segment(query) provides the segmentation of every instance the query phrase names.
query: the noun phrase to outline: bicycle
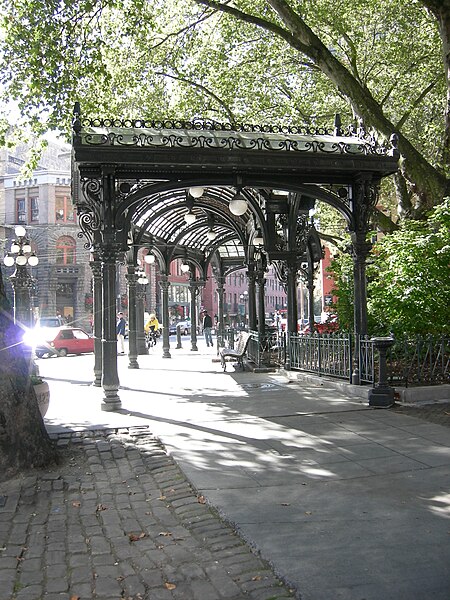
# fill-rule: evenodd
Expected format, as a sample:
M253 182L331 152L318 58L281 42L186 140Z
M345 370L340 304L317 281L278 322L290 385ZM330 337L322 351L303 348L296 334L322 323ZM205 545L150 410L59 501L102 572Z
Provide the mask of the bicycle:
M158 335L153 329L145 333L145 338L146 348L148 349L156 345Z

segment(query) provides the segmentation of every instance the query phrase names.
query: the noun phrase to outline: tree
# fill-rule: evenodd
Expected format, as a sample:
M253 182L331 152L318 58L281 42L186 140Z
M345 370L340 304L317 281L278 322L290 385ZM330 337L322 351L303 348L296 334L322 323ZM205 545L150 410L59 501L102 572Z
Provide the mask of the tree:
M36 467L43 467L55 461L56 457L55 450L48 436L39 410L30 375L29 366L25 358L21 341L21 329L13 323L11 312L4 290L2 275L0 270L0 346L1 350L0 371L0 480L7 479L20 471Z
M395 179L400 216L421 217L444 198L448 190L449 108L449 0L370 0L318 0L314 4L291 0L236 0L232 3L213 0L173 0L162 3L131 0L79 0L62 4L56 0L43 3L37 0L4 0L3 83L8 94L19 102L22 113L37 126L44 118L46 126L68 129L70 106L79 99L88 113L136 116L210 116L220 120L301 120L311 115L329 122L334 111L363 121L365 127L375 129L384 139L397 132L402 159L400 175Z
M369 300L368 307L369 333L379 335L386 335L392 332L397 335L432 334L450 334L450 281L449 277L450 253L450 198L446 198L443 203L433 210L427 221L404 220L397 231L380 239L373 246L367 271ZM353 311L353 283L352 276L353 262L351 256L344 251L333 260L330 269L334 276L336 284L335 294L338 299L336 308L341 329L352 329Z
M450 198L446 198L442 204L434 209L426 222L421 221L405 220L398 231L381 239L373 248L373 263L370 268L368 290L370 299L368 310L374 325L384 330L390 330L399 335L403 333L418 334L450 334L450 280L449 276L450 258Z

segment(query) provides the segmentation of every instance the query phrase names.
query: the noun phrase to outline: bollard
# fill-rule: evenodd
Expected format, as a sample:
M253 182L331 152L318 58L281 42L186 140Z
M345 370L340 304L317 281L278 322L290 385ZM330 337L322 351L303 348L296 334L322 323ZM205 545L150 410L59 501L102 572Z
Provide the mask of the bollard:
M387 378L387 368L386 355L387 349L393 345L394 339L390 337L376 337L371 339L379 353L379 382L368 392L369 405L374 407L387 408L394 406L394 388L388 385Z
M181 328L179 324L176 327L177 344L176 349L180 349L182 348L181 337Z

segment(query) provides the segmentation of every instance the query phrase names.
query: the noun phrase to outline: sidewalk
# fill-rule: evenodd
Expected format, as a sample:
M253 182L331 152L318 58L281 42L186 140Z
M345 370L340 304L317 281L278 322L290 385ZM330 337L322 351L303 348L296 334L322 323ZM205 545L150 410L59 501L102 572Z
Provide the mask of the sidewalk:
M199 342L199 353L171 349L173 359L161 359L158 345L151 355L140 357L140 370L129 370L127 357L119 357L122 409L118 414L100 411L101 389L91 387L92 357L40 360L41 372L51 385L51 404L46 420L48 429L66 449L69 462L43 479L32 473L22 484L22 498L34 503L29 511L11 491L4 507L0 509L0 531L7 536L7 548L22 533L10 554L0 553L0 581L17 570L19 578L14 580L17 594L6 598L87 598L184 598L192 600L286 598L296 588L295 597L305 600L447 600L450 596L450 551L448 518L450 514L450 430L393 410L373 410L359 399L349 398L329 388L291 382L275 374L222 373L220 365L211 361L215 354ZM66 585L62 595L32 595L20 578L29 570L42 579L35 585ZM45 563L59 565L54 577L41 566L42 544L48 545ZM77 582L69 556L83 562L84 579ZM36 531L56 533L40 542ZM160 439L169 454L168 458L152 435ZM96 588L98 579L113 588ZM78 593L72 582L86 585ZM221 574L213 580L212 564ZM102 431L98 440L91 430ZM286 583L281 587L274 573Z

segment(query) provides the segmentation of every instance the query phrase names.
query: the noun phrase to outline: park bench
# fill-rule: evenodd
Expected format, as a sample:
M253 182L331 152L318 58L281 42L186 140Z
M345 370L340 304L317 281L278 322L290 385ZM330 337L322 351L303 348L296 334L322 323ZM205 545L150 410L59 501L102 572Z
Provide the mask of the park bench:
M226 361L236 361L241 367L244 371L244 366L243 359L245 354L247 350L248 344L250 340L250 334L246 332L240 332L239 336L236 343L235 348L223 348L220 352L220 357L222 366L224 371L226 371Z

